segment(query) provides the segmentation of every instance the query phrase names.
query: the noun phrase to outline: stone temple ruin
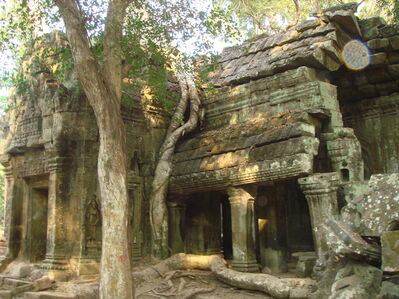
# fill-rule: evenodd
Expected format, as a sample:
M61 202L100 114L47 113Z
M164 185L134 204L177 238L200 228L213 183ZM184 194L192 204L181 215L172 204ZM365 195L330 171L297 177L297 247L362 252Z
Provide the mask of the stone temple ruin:
M350 4L326 10L323 14L274 36L259 36L239 46L225 49L211 78L214 88L204 98L205 117L201 128L183 139L177 147L168 197L169 221L169 240L171 253L222 254L236 271L257 272L264 268L273 273L295 272L300 276L317 275L319 298L375 298L379 294L398 292L399 253L399 25L388 25L379 17L361 20L354 16L356 5ZM70 87L58 84L45 72L38 72L32 83L33 94L22 97L18 109L8 113L14 124L7 127L1 160L6 172L6 197L5 244L2 269L15 260L23 260L56 273L92 274L98 272L101 247L101 216L96 174L96 160L98 152L98 133L93 113L83 96L74 94ZM150 252L150 237L148 195L158 150L168 123L167 114L143 101L138 107L122 107L126 128L130 164L129 189L131 196L132 255L135 262ZM344 46L357 39L353 48Z

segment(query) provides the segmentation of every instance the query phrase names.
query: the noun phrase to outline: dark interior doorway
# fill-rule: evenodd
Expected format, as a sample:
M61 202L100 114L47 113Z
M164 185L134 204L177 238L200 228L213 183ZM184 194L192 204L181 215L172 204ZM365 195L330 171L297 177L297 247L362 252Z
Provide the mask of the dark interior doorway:
M309 213L306 199L300 189L296 180L288 180L286 181L276 182L273 184L259 187L258 194L255 204L255 213L257 217L258 229L257 228L259 249L257 253L263 267L267 267L273 272L287 272L292 265L293 259L292 254L298 252L303 252L314 251L312 232Z
M221 195L221 219L222 219L221 223L222 251L225 259L233 259L232 238L231 214L231 209L229 201L227 195Z
M37 262L41 261L45 259L46 251L47 239L48 195L48 183L46 180L45 182L41 181L40 183L32 183L30 190L30 194L29 198L30 202L30 212L28 234L28 250L29 260L32 262Z

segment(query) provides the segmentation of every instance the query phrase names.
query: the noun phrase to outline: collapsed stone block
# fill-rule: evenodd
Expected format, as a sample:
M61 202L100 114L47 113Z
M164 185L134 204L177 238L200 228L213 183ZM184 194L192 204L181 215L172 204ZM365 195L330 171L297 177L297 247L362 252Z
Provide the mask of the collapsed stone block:
M399 230L394 231L389 231L383 232L381 236L382 256L382 267L383 271L392 272L399 272Z
M3 283L11 287L16 287L23 286L30 283L24 280L17 279L13 278L5 278Z
M373 175L369 181L368 186L368 191L362 196L361 196L344 207L341 213L344 221L352 226L353 229L361 235L368 236L380 236L385 231L395 230L399 228L399 173L394 174ZM357 223L352 222L354 217L360 217Z
M382 38L384 39L374 39L367 42L367 45L370 49L375 50L379 50L388 48L390 43L389 44L389 40L386 38Z
M375 263L380 261L380 248L377 246L373 246L368 243L358 234L351 229L350 226L336 219L332 219L323 224L323 232L325 233L325 237L331 251L338 256L344 256L349 257L360 260L367 260L368 262Z
M52 287L52 283L48 277L46 276L43 277L34 281L33 284L33 289L36 291L40 291L44 290L49 289Z
M385 53L375 53L377 54L370 55L370 65L375 66L377 66L385 64L387 61L387 54Z
M378 299L398 299L399 297L399 285L388 281L383 281L382 284L380 293L378 297Z
M331 288L331 294L329 299L349 299L372 298L376 298L376 297L380 290L382 275L382 270L364 263L351 261L349 262L337 272L334 282Z
M389 40L390 44L392 48L393 49L395 50L399 50L399 36L392 36L394 37L390 37Z
M296 268L296 272L299 277L310 277L313 271L314 266L315 266L317 258L317 256L315 252L297 252L292 254L292 256L298 258L298 260Z

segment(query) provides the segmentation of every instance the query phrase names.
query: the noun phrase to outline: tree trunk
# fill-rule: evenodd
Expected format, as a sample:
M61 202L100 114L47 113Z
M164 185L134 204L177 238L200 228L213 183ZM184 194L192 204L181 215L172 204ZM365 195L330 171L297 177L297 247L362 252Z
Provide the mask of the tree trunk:
M152 234L153 253L156 257L163 258L167 257L169 253L168 242L168 217L166 203L166 198L169 180L172 169L172 160L176 144L180 137L196 128L198 123L199 113L200 99L196 89L193 77L187 73L178 71L176 74L178 79L181 91L181 98L173 116L163 143L161 147L159 159L155 170L150 199L150 219ZM188 120L185 124L181 125L180 124L184 117L184 114L188 105L188 100L190 103L190 115Z
M95 114L100 136L100 142L98 162L98 179L101 196L102 228L102 245L100 287L99 294L101 298L133 298L134 294L128 246L128 203L127 180L126 134L120 110L121 76L121 56L120 41L122 34L122 24L127 6L132 1L122 0L113 0L109 1L104 38L104 50L105 60L102 70L96 60L89 45L82 14L75 1L54 0L59 8L65 24L68 37L80 83Z
M119 105L109 105L109 110L113 109L114 111L105 116L104 120L107 124L101 126L100 133L100 144L98 164L98 177L101 195L102 229L102 252L101 257L100 298L133 298L133 286L131 273L128 238L128 222L129 212L127 186L126 136L122 119Z

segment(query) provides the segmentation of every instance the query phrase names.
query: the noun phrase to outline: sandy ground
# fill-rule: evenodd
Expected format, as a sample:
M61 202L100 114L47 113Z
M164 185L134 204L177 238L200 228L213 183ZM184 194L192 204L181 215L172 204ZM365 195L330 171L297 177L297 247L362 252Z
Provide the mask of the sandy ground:
M255 292L238 289L225 284L217 280L213 274L209 271L189 270L191 271L173 271L166 274L165 277L149 282L143 283L136 288L136 299L173 298L212 299L222 298L231 299L249 299L272 298L260 292Z
M165 299L223 299L261 299L273 298L263 293L237 289L217 280L213 274L209 271L192 270L167 272L164 277L145 282L137 286L135 290L135 299L152 299L156 298ZM70 293L79 294L79 298L89 299L97 297L98 280L98 276L83 276L78 279L65 283L57 283L57 292Z
M211 271L191 270L179 270L167 272L159 278L144 282L135 286L135 299L151 299L155 298L170 299L250 299L273 298L261 292L244 290L236 288L219 281ZM77 294L79 299L98 299L98 289L99 275L88 275L82 276L67 282L61 282L53 283L53 287L47 291L71 294ZM32 281L45 274L41 271L35 270L23 280L28 281ZM14 265L10 271L6 271L2 275L14 276L13 270L19 272L27 264L21 263L18 266ZM143 263L132 270L136 271L143 270L153 263ZM0 289L10 289L6 286L1 286Z

